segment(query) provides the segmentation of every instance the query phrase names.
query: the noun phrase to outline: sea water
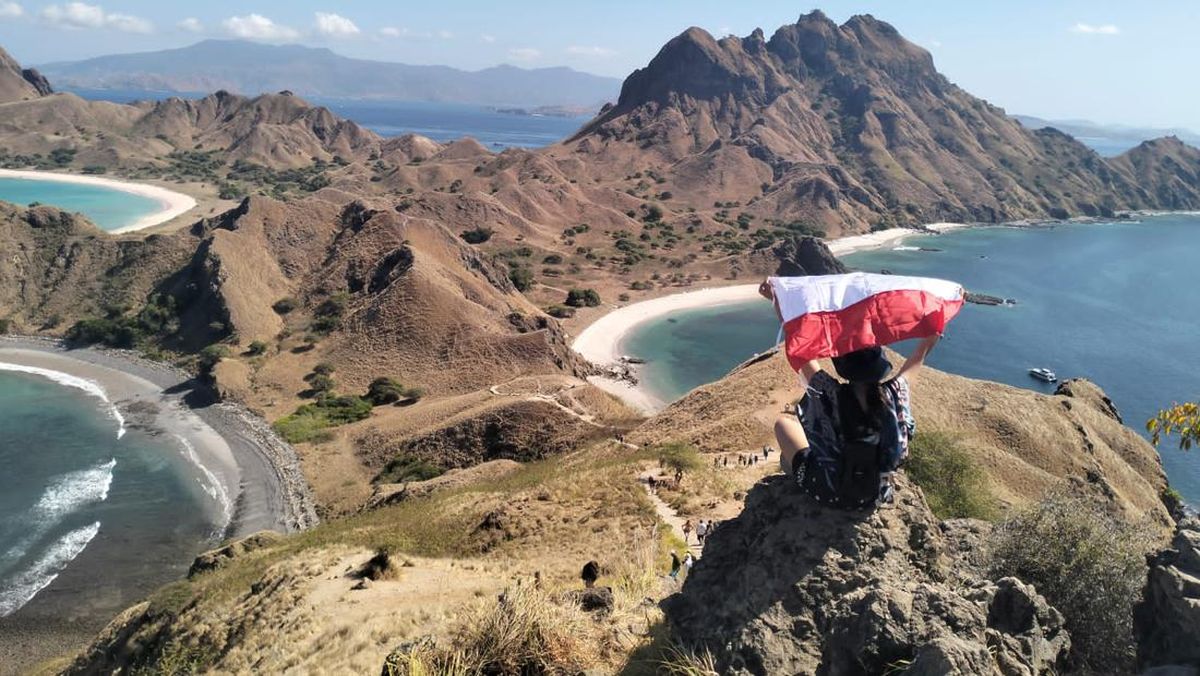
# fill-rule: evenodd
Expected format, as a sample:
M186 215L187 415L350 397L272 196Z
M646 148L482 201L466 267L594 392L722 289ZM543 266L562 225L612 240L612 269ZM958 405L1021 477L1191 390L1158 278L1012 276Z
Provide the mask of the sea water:
M89 381L51 372L12 371L0 367L0 629L8 622L97 621L126 607L160 585L183 575L192 557L220 536L226 517L207 491L211 490L186 455L187 448L157 431L127 426L99 386Z
M1174 402L1200 399L1200 216L1178 214L1146 217L1139 222L1061 225L1044 228L978 228L910 238L899 248L861 252L842 258L848 266L867 271L942 277L960 282L970 290L1017 300L1015 306L966 305L928 361L934 367L953 373L1051 393L1055 387L1030 378L1028 368L1048 366L1062 378L1085 377L1099 384L1111 397L1129 425L1144 434L1144 422L1158 410ZM769 303L761 301L676 313L639 326L621 343L620 352L648 359L640 374L642 383L657 397L670 401L701 384L718 379L743 360L773 345L779 327ZM1159 450L1171 482L1191 504L1200 504L1200 451L1182 452L1168 439Z
M0 177L0 200L24 206L36 203L54 206L69 212L79 212L86 216L102 230L111 231L130 225L143 217L161 210L163 206L155 199L101 186L69 183L57 181Z

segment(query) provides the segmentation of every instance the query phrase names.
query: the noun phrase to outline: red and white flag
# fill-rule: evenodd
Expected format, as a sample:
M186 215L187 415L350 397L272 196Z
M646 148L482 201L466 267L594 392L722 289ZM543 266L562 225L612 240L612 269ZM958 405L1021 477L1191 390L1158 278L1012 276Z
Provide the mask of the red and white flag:
M962 286L957 283L940 279L856 272L847 274L798 277L773 277L769 279L785 336L785 351L791 365L796 369L809 360L843 355L863 348L886 345L899 341L942 334L946 326L962 307L965 293Z

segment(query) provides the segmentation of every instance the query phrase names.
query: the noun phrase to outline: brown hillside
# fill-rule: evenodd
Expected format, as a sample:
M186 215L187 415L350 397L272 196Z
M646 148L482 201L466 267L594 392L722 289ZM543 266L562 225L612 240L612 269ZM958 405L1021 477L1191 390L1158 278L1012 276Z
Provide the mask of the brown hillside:
M22 69L18 63L4 50L0 47L0 103L37 98L52 93L49 84L35 69Z

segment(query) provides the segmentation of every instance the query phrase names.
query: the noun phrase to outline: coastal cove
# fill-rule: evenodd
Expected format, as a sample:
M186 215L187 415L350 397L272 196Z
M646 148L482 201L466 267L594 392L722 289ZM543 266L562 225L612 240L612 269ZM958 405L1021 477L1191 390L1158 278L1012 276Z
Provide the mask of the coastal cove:
M101 177L41 171L0 169L0 200L25 206L35 202L59 207L65 211L82 213L102 230L114 234L136 231L166 223L195 208L198 204L193 197L155 185L110 179Z
M8 471L0 479L0 643L24 655L48 651L92 634L114 614L161 585L183 576L194 556L224 538L269 529L286 532L314 525L316 518L295 458L262 421L228 404L195 408L188 403L190 375L116 351L64 350L52 341L3 337L0 342L0 457Z
M946 372L1051 393L1055 387L1030 379L1025 370L1035 366L1053 367L1061 378L1085 377L1103 386L1131 427L1144 434L1143 424L1159 407L1200 398L1200 375L1186 366L1199 338L1194 319L1200 315L1200 277L1189 253L1200 249L1200 216L1185 214L1166 214L1113 223L1069 224L1030 228L985 227L878 242L884 247L842 254L843 262L856 269L948 278L962 283L970 290L1018 300L1014 307L967 305L929 361ZM603 386L620 396L635 392L632 402L654 411L698 386L724 376L732 367L773 345L779 328L770 306L758 299L752 285L719 289L728 300L680 302L669 299L701 298L718 290L691 292L628 306L618 311L640 319L581 333L585 356L606 364L625 354L648 362L637 367L638 387L610 381ZM1191 504L1200 504L1200 457L1177 450L1169 440L1159 449L1172 484ZM607 335L610 360L598 359L606 352L599 335Z

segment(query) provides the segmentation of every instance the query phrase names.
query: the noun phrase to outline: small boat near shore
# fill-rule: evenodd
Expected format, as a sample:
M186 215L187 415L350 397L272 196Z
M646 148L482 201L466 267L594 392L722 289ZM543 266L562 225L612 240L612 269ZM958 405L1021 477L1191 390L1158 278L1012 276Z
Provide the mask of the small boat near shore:
M1028 372L1030 376L1048 383L1052 383L1057 381L1057 376L1054 371L1043 367L1036 368L1030 368Z

